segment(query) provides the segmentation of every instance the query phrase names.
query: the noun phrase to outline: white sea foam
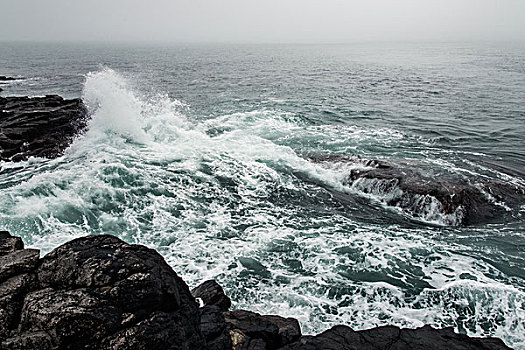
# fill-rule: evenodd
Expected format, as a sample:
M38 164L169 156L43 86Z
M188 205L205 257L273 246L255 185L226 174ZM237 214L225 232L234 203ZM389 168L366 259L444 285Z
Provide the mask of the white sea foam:
M125 80L119 74L112 70L105 68L102 72L90 73L86 76L86 81L84 89L83 99L91 113L92 119L90 124L89 133L109 132L114 132L119 134L136 142L144 142L146 139L146 135L140 126L141 120L142 103L129 88Z
M430 195L412 194L405 193L399 186L397 179L359 178L352 182L351 187L352 189L384 204L396 203L395 207L415 218L428 223L447 226L455 226L461 224L465 215L463 206L458 206L453 213L446 213L441 202L436 198Z

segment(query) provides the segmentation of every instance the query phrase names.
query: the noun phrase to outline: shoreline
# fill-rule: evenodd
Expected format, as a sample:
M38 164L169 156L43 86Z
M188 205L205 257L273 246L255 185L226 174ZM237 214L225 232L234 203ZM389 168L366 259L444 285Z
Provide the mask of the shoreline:
M39 249L25 249L21 239L2 230L0 237L0 300L1 348L16 349L144 349L148 348L165 349L281 349L285 350L321 349L510 349L498 338L475 338L455 333L452 328L435 329L428 325L417 329L403 329L393 326L386 326L357 331L340 324L315 336L302 334L297 320L276 315L262 315L246 310L230 310L231 302L220 286L213 280L206 281L191 291L186 284L155 250L139 245L130 245L116 237L108 235L97 235L78 238L58 247L40 259Z

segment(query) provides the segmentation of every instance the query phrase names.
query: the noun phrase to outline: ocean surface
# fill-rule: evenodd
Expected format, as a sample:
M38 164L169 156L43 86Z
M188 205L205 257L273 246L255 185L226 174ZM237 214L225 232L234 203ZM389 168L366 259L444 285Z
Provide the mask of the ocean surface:
M359 330L389 324L411 328L429 324L476 336L498 336L515 349L525 349L525 202L494 201L505 213L489 223L464 226L432 204L419 213L387 204L391 191L369 191L348 180L349 172L363 164L344 162L345 157L403 162L437 177L445 173L475 186L490 180L525 187L525 44L386 44L326 45L130 45L1 43L0 48L0 74L24 78L2 85L2 96L59 94L65 97L83 97L92 116L88 130L58 160L34 159L19 163L0 162L0 227L24 238L26 245L46 252L71 239L84 235L107 233L157 249L192 288L207 279L216 279L231 297L234 307L298 318L305 333L317 333L341 322Z

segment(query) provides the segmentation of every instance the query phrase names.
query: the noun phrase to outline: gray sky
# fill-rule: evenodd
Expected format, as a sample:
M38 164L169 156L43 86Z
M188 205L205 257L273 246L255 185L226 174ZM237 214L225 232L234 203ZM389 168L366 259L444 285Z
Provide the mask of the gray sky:
M79 0L0 0L0 41L34 40L55 41L150 41L173 42L316 42L406 41L425 40L451 41L488 40L525 41L525 0Z

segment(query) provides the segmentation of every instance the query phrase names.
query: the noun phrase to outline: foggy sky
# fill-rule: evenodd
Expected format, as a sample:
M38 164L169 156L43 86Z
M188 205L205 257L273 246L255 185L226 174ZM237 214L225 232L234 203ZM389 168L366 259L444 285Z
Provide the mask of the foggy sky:
M328 43L379 41L525 41L525 0L0 0L0 41L105 41L206 42Z

